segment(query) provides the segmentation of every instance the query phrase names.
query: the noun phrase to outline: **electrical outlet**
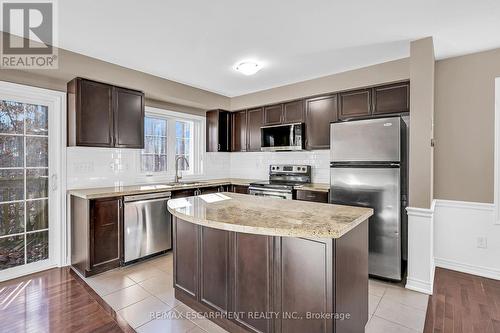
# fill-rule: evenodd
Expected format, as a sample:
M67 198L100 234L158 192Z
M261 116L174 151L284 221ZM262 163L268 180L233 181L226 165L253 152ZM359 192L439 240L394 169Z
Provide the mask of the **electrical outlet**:
M477 247L480 248L486 249L487 247L487 237L477 237Z

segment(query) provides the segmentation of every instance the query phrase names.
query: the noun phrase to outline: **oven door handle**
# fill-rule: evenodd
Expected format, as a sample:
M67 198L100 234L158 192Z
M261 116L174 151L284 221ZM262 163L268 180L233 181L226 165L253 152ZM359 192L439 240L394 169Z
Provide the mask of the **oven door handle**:
M263 196L275 196L285 198L285 199L292 195L291 193L276 192L266 191L251 191L248 193L252 195Z
M291 193L291 190L287 190L275 189L270 190L265 188L255 187L249 187L249 190L260 191L260 192L271 193Z

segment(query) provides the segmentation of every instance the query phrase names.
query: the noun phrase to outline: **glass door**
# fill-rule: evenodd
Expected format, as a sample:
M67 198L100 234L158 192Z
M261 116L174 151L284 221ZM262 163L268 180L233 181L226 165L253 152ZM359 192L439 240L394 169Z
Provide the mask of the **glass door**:
M51 239L53 224L58 225L54 219L59 215L51 211L50 199L55 191L56 181L52 185L52 192L49 186L49 175L55 178L56 174L50 172L49 134L52 130L49 126L49 104L37 103L32 99L3 94L0 88L0 275L15 270L20 273L30 271L26 266L35 265L40 269L47 268L51 263L51 258L54 247L48 245L57 240Z

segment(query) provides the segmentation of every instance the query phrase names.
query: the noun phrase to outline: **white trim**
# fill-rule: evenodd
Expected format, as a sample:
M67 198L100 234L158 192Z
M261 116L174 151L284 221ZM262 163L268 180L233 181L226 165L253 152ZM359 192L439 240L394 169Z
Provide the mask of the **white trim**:
M500 184L499 186L500 180L500 141L500 77L495 79L495 112L494 135L494 194L495 216L495 224L500 226Z
M432 295L433 291L433 282L431 283L421 280L417 279L407 278L405 288L411 290L423 293L430 295Z
M460 208L465 209L485 211L493 211L495 210L495 206L494 204L486 203L472 202L460 201L446 200L436 199L435 202L435 207L439 207Z
M3 97L27 103L40 104L47 105L49 110L48 120L49 132L48 138L49 142L48 146L49 150L49 217L50 221L49 230L49 259L42 261L11 268L1 271L1 276L0 280L5 280L32 273L41 270L64 265L67 263L66 254L66 243L67 233L65 213L65 205L62 199L62 195L66 190L66 178L65 169L66 165L65 156L66 114L66 94L62 92L2 81L0 81L0 93Z
M456 271L488 278L493 279L500 280L500 270L479 266L462 263L456 261L439 258L435 258L436 267L439 267Z
M434 205L429 209L420 208L412 207L406 207L407 214L412 216L427 217L432 217L432 216L434 212Z

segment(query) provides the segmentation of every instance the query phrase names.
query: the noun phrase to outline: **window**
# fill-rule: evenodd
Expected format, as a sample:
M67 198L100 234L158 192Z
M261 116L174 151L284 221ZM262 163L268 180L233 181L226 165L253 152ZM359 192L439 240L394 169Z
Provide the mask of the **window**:
M154 117L145 117L144 125L145 127L144 131L145 135L144 142L144 149L142 150L141 163L141 170L144 172L160 172L167 171L167 121L168 120Z
M202 158L204 150L204 118L175 112L146 107L145 128L145 146L141 153L141 172L149 176L160 175L173 175L175 171L175 161L180 156L186 158L178 160L178 169L183 171L183 175L202 174Z

